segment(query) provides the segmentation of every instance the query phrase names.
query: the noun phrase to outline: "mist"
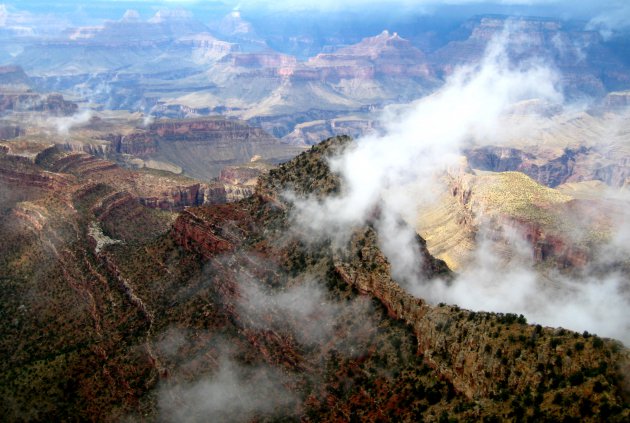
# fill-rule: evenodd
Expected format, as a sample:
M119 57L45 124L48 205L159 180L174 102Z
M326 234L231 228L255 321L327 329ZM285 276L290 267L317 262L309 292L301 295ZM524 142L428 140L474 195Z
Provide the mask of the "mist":
M371 299L361 296L341 301L333 298L323 282L314 275L304 274L291 278L281 287L270 286L264 277L256 276L255 268L276 274L283 271L270 261L248 255L245 259L253 268L242 268L234 264L234 256L218 257L218 266L234 266L234 289L231 294L219 295L216 299L228 310L232 310L239 336L235 337L179 327L171 327L156 337L154 350L158 353L162 362L167 363L170 371L169 377L160 383L158 403L160 421L196 422L201 421L248 421L255 418L289 416L302 400L291 389L305 377L274 359L283 356L275 354L273 347L265 346L265 342L280 342L282 347L293 351L306 362L319 363L324 370L333 350L347 357L364 355L377 330ZM250 362L252 352L244 353L241 336L246 344L257 338L261 344L256 348L254 363ZM322 383L320 371L314 371L305 378L313 384ZM202 283L226 283L209 278Z
M241 272L239 276L239 289L241 296L238 304L239 314L248 327L263 330L273 330L289 334L300 344L309 348L309 350L322 360L330 350L334 349L350 356L362 353L364 342L375 332L376 324L371 317L374 311L369 300L362 296L340 303L331 299L321 280L307 276L299 281L294 281L282 290L273 290L266 287L250 275Z
M497 251L488 234L483 231L476 236L481 239L477 246L472 263L464 267L454 281L447 282L439 280L419 282L409 288L410 292L434 303L443 302L474 310L479 310L521 314L525 315L531 323L539 323L547 326L568 328L580 332L585 331L619 339L626 344L630 344L630 324L627 313L630 306L627 277L612 263L608 263L612 257L598 257L587 268L569 275L552 269L538 270L532 258L532 248L520 235L514 232L510 236L508 247L512 253L508 263L503 262L503 255ZM628 248L622 248L623 253L628 253Z
M412 104L384 115L385 136L374 135L360 139L355 147L330 161L331 169L339 174L343 182L343 194L323 201L311 198L295 200L294 221L309 233L330 236L338 242L346 241L353 228L371 221L378 231L381 248L390 261L394 278L411 293L435 303L445 302L476 310L522 313L532 322L580 331L586 330L630 342L628 316L627 278L602 261L602 255L585 269L577 273L540 272L532 259L531 247L515 233L508 236L509 247L513 250L511 261L504 264L483 230L479 233L474 259L453 281L428 281L421 278L419 256L413 230L401 221L414 222L420 205L435 201L442 190L436 188L441 182L439 177L449 168L458 166L464 147L496 138L496 134L510 134L509 122L504 118L516 102L535 99L558 109L575 106L565 103L560 84L561 75L541 61L531 60L517 64L510 63L506 53L512 42L524 42L515 25L490 43L483 60L478 66L463 67L456 70L439 91ZM525 134L538 128L521 126L517 129ZM379 217L374 221L375 209Z
M630 15L630 4L622 1L614 1L611 8L600 11L587 24L586 28L590 30L598 30L604 39L609 39L619 31L625 31L630 29L630 23L629 19Z
M51 117L46 119L44 126L51 128L56 131L58 135L67 136L73 128L87 124L93 116L93 112L90 110L84 110L71 116L63 117Z
M228 422L247 421L256 417L286 415L286 410L295 403L296 399L281 382L287 379L278 372L266 367L247 368L237 364L229 358L224 358L213 376L193 383L167 386L161 389L159 396L160 421L195 422L217 421Z

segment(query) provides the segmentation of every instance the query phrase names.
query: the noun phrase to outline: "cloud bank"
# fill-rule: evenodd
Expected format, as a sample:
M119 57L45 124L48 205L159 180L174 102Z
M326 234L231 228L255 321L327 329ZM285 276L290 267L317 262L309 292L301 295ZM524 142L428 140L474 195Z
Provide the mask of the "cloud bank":
M420 265L413 231L406 225L400 224L400 217L413 222L419 204L434 201L440 190L434 189L440 175L448 168L458 165L462 150L471 141L496 140L496 134L510 134L502 118L514 103L529 99L539 99L558 107L563 105L563 97L557 85L559 76L555 71L536 61L513 65L507 58L506 50L511 39L519 39L506 32L491 43L480 65L458 69L438 92L417 102L399 114L386 116L383 121L389 122L384 136L369 136L358 141L356 148L331 161L331 168L340 174L346 188L342 195L322 201L311 199L295 201L295 221L302 228L309 228L312 234L326 234L342 242L354 227L364 224L378 210L380 216L375 225L379 234L381 248L391 262L393 276L412 293L434 302L447 302L478 310L522 313L537 323L582 331L587 330L629 341L630 323L626 314L630 304L621 291L627 288L625 277L598 263L576 276L538 273L531 259L531 247L514 235L511 240L515 258L504 267L488 240L479 242L475 262L451 283L422 280L418 270Z

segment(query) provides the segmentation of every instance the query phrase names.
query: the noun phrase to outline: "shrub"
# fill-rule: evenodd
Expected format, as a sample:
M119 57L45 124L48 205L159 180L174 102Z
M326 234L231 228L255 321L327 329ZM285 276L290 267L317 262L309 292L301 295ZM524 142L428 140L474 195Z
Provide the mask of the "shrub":
M591 416L593 413L593 403L587 398L583 398L581 402L579 407L580 415L583 416Z
M429 389L426 393L426 398L429 404L432 405L436 404L441 401L442 395L439 385L434 385L433 387L429 388Z
M578 371L569 376L569 381L572 386L576 386L582 384L584 381L584 376L582 371Z

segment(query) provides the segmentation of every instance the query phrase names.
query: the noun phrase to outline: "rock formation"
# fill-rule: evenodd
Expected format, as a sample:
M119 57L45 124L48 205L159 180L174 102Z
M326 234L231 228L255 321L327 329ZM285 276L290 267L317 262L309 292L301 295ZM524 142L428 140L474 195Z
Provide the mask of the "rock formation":
M627 77L623 75L624 63L604 44L599 32L566 28L560 20L547 18L525 17L510 19L503 16L483 16L469 20L462 28L462 32L467 33L468 38L462 41L452 41L431 55L431 63L443 73L450 74L458 64L474 63L482 57L489 42L498 37L505 46L510 59L516 63L523 63L532 57L543 58L558 67L561 71L563 85L568 96L579 96L585 94L598 97L605 95L606 91L628 83ZM510 30L504 34L505 28ZM527 43L527 48L522 47Z

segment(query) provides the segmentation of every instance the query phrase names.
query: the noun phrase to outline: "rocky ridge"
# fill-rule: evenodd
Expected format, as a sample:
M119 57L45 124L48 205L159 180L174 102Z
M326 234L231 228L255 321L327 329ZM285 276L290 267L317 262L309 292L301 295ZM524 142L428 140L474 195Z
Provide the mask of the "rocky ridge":
M538 183L523 173L510 171L486 172L476 171L464 166L449 171L443 182L447 188L436 203L421 208L416 225L418 232L426 236L432 253L444 259L454 268L465 267L476 247L479 236L492 240L503 260L509 261L516 252L507 247L515 241L510 238L515 236L527 243L533 262L567 270L583 269L593 260L600 245L612 236L612 222L618 221L623 213L623 207L618 202L607 200L603 194L585 197L579 195L577 185L573 190L561 188L553 189ZM510 163L510 158L505 158L505 163ZM582 181L576 185L589 184Z
M4 114L12 112L41 112L53 116L69 116L75 113L78 109L78 105L72 102L66 101L61 94L50 94L46 96L36 93L31 92L21 93L4 93L0 92L0 113Z
M488 313L475 313L452 306L433 306L409 294L391 278L388 261L377 248L377 235L372 228L358 228L347 246L340 250L332 251L334 272L346 283L361 292L376 297L394 318L402 320L411 327L418 343L418 352L436 372L469 398L484 401L498 401L507 392L525 392L534 385L542 393L541 403L550 407L558 388L556 378L570 378L576 373L592 371L593 354L597 355L600 341L584 339L565 330L526 325L522 317ZM349 139L331 139L270 174L262 180L255 198L258 211L270 207L283 215L288 206L277 194L281 188L293 190L298 194L313 193L324 195L336 192L340 183L331 175L321 171L323 157L347 143ZM174 226L177 241L186 247L209 257L234 249L236 244L229 238L238 232L229 232L223 237L222 221L212 210L199 215L194 211L180 217ZM448 269L443 263L430 256L423 241L417 238L424 258L424 272L427 277L448 276ZM565 347L557 346L571 344L574 340L587 348L578 347L580 353L567 356ZM244 222L233 214L235 210L229 214L243 233L248 233ZM627 361L627 350L614 360ZM620 345L613 342L608 347L620 352Z

